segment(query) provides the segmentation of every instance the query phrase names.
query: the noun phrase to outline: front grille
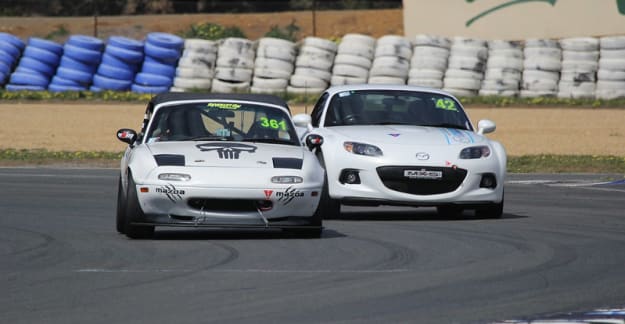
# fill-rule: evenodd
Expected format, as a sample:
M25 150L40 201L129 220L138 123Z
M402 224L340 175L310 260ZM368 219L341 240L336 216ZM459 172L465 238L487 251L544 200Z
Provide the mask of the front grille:
M188 200L188 204L191 208L199 210L215 212L254 212L258 210L258 200L238 199L226 199L204 198L193 198Z
M467 171L459 168L420 166L387 166L377 168L377 172L384 185L392 190L417 195L430 195L446 193L454 191L460 186L466 177ZM414 170L437 171L442 172L442 178L438 179L412 179L404 176L404 170Z

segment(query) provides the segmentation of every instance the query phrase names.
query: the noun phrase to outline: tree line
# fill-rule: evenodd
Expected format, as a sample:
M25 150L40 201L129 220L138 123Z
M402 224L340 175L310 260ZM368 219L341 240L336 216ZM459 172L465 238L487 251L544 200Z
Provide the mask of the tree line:
M0 16L77 16L110 15L168 14L185 13L231 13L254 12L270 12L308 10L342 10L400 8L403 0L271 0L267 1L255 0L0 0Z

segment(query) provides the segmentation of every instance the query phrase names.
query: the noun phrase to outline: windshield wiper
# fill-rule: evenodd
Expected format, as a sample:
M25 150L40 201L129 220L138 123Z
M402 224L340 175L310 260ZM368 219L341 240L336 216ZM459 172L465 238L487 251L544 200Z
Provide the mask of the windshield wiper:
M428 127L432 127L451 128L456 129L467 130L467 128L461 125L446 123L442 123L438 124L428 124L420 125L418 126Z
M295 143L291 141L280 139L273 139L267 138L269 139L261 138L246 138L241 140L243 142L256 142L263 143L280 144L295 145Z

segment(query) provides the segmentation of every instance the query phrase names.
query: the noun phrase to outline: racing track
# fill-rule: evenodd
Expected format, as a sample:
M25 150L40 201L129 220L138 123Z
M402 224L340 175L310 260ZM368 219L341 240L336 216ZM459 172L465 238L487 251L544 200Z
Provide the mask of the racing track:
M29 169L0 169L0 323L140 323L271 322L295 323L340 321L345 322L478 323L565 311L585 310L601 306L623 306L625 302L625 184L569 186L566 180L596 181L600 176L554 176L556 182L536 183L529 179L550 179L546 175L512 175L507 187L505 215L502 220L467 219L438 219L432 209L406 209L382 208L373 211L350 207L341 219L326 221L322 240L290 238L274 232L201 230L159 230L153 241L132 241L114 232L116 180L115 170Z

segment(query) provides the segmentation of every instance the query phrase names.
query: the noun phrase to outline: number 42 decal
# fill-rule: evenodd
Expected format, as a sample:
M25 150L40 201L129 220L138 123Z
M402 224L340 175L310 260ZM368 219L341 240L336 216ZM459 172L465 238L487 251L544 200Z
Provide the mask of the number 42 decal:
M454 111L458 111L455 103L453 100L446 98L444 99L437 99L436 102L436 108L445 110Z

